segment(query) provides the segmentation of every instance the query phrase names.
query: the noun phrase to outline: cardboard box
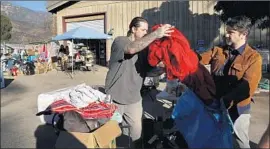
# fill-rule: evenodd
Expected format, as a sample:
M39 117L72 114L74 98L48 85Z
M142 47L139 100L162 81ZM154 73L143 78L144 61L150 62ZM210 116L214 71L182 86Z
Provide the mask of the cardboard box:
M59 135L56 142L55 147L56 148L116 148L116 137L120 136L121 134L122 133L117 121L111 120L106 123L102 126L93 132L91 133L68 132L62 131Z
M57 62L53 62L55 63L52 63L52 69L57 69L58 62L57 64Z
M45 72L45 68L43 66L39 66L35 68L35 74L41 74Z
M39 62L35 62L34 64L36 68L37 67L41 65Z
M35 72L36 74L40 74L48 71L49 70L48 63L49 62L43 62L45 63L36 62L38 63L34 63L35 67Z
M29 50L26 50L27 55L30 56L34 56L35 54L35 50L31 49L27 49Z

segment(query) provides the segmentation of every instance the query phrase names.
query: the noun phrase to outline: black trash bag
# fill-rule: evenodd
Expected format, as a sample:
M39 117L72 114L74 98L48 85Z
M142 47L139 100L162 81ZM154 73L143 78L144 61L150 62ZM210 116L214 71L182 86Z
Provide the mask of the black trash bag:
M22 68L23 72L23 74L28 75L34 75L35 73L35 66L33 62L25 62L27 63L23 64Z

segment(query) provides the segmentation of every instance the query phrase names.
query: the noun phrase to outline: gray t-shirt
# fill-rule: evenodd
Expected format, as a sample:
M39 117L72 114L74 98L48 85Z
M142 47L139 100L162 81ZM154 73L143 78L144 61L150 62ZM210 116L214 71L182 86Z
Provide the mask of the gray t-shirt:
M109 70L106 77L105 84L105 90L107 94L111 95L114 101L120 104L130 104L135 103L141 100L142 98L140 92L143 83L143 79L141 75L140 69L141 65L138 59L138 54L131 55L127 54L124 54L124 50L129 43L132 42L127 38L129 37L121 36L115 39L112 45L111 50L111 55L109 65Z

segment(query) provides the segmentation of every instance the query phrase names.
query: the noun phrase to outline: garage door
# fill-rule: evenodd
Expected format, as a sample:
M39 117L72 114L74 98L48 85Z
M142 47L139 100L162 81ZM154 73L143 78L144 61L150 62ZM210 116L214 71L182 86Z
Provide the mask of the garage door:
M96 20L87 21L75 22L67 22L66 25L66 31L68 31L81 26L88 27L92 29L94 29L102 33L104 33L104 19L100 19Z

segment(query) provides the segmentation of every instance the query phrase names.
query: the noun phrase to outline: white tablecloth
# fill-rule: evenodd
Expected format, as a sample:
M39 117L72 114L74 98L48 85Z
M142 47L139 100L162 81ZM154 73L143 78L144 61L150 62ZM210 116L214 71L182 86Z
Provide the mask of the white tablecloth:
M37 100L38 112L40 112L46 110L49 106L50 105L55 101L58 99L54 97L56 97L60 94L64 94L67 93L67 94L76 86L72 86L72 87L65 88L50 92L46 93L43 93L39 95ZM52 124L50 123L52 123L52 119L53 115L43 115L39 116L39 117L42 123Z

